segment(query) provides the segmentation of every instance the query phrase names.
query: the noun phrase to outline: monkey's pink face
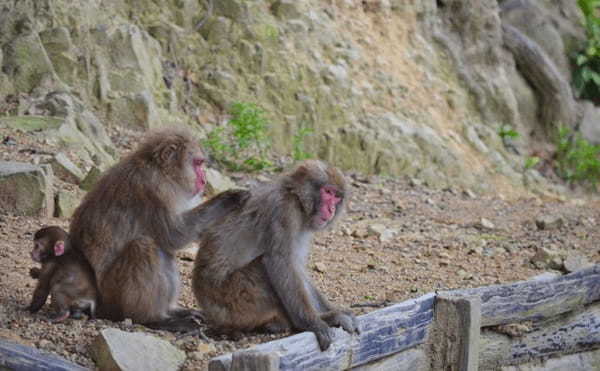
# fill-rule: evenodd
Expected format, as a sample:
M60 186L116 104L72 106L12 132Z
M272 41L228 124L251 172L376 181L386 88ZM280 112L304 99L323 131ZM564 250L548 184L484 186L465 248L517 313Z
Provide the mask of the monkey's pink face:
M322 228L326 226L335 216L338 205L342 200L336 187L332 186L323 186L320 190L320 203L319 212L317 216L317 225Z
M193 163L193 168L195 176L195 190L196 194L203 192L206 184L206 175L203 166L204 162L204 158L200 156L195 156L192 161Z
M54 244L53 249L46 248L47 240L41 239L43 240L34 240L34 247L30 255L33 261L41 263L52 256L60 256L64 254L65 248L64 241L58 241Z

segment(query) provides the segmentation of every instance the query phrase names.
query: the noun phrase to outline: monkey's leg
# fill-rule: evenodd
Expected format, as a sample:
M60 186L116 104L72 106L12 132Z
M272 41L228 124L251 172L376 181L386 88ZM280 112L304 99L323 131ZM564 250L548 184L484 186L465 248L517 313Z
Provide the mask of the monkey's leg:
M170 309L177 300L179 279L173 256L163 251L149 237L130 242L107 271L100 285L103 313L110 313L109 317L114 320L121 320L125 318L131 318L133 322L143 324L151 328L179 332L191 331L199 326L193 317L178 317L170 314Z
M43 280L39 280L35 290L34 291L31 303L27 308L31 313L35 313L40 310L45 303L50 292L49 282L44 282L50 280L45 280L41 279Z
M195 274L194 291L198 301L201 305L210 325L222 332L232 333L236 331L250 331L264 329L270 332L283 332L291 329L290 323L284 310L273 288L270 284L259 257L247 266L233 273L224 281L220 283L212 281L210 270L198 270Z
M50 318L52 323L56 323L61 322L69 318L70 314L70 298L59 290L52 289L52 306L57 312Z

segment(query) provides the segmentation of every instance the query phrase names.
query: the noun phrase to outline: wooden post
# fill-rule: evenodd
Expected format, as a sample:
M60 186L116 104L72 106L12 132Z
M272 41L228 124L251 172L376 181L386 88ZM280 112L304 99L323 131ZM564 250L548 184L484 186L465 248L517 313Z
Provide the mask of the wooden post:
M433 330L430 339L430 357L432 370L459 371L478 371L479 346L481 319L481 300L478 296L462 297L457 297L446 294L438 294L435 305Z

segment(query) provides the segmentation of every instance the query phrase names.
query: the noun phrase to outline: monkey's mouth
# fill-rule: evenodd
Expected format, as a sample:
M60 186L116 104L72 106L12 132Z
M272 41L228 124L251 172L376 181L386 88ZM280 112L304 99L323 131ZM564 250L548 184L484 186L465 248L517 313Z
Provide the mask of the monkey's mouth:
M40 262L41 259L40 258L38 255L32 252L33 253L30 253L31 258L36 262Z

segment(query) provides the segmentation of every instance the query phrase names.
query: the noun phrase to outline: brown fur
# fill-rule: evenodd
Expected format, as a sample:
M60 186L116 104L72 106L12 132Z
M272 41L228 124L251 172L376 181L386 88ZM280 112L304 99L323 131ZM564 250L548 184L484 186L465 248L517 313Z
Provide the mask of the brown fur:
M329 326L340 326L350 332L357 332L357 324L353 314L335 308L322 296L310 279L306 268L313 232L329 227L343 211L347 192L343 176L338 170L319 161L310 160L303 163L294 170L274 182L252 191L231 191L220 195L204 204L208 211L212 205L222 205L222 215L214 216L203 227L199 251L195 261L192 282L197 301L210 325L220 331L227 332L262 330L277 332L293 329L314 331L322 349L326 349L331 341ZM331 219L325 225L318 223L322 201L321 190L326 187L333 188L341 199Z
M98 297L93 273L87 261L79 251L66 248L63 255L56 256L54 250L56 243L64 243L68 236L66 232L60 227L51 226L38 230L34 236L34 248L32 255L42 263L41 269L32 268L30 275L39 280L36 286L31 303L28 309L33 313L37 312L46 302L48 295L52 295L52 306L56 313L54 317L55 321L61 321L69 317L79 318L84 311L88 311L91 318L94 318L97 298Z
M114 320L128 318L151 327L183 332L195 326L194 312L179 307L177 303L180 281L174 254L195 236L192 226L203 224L186 216L202 189L195 184L200 177L194 171L194 161L203 161L203 155L198 146L187 132L173 129L165 129L151 133L138 149L107 171L85 198L74 214L70 228L71 232L69 243L83 252L93 268L101 296L100 316Z

